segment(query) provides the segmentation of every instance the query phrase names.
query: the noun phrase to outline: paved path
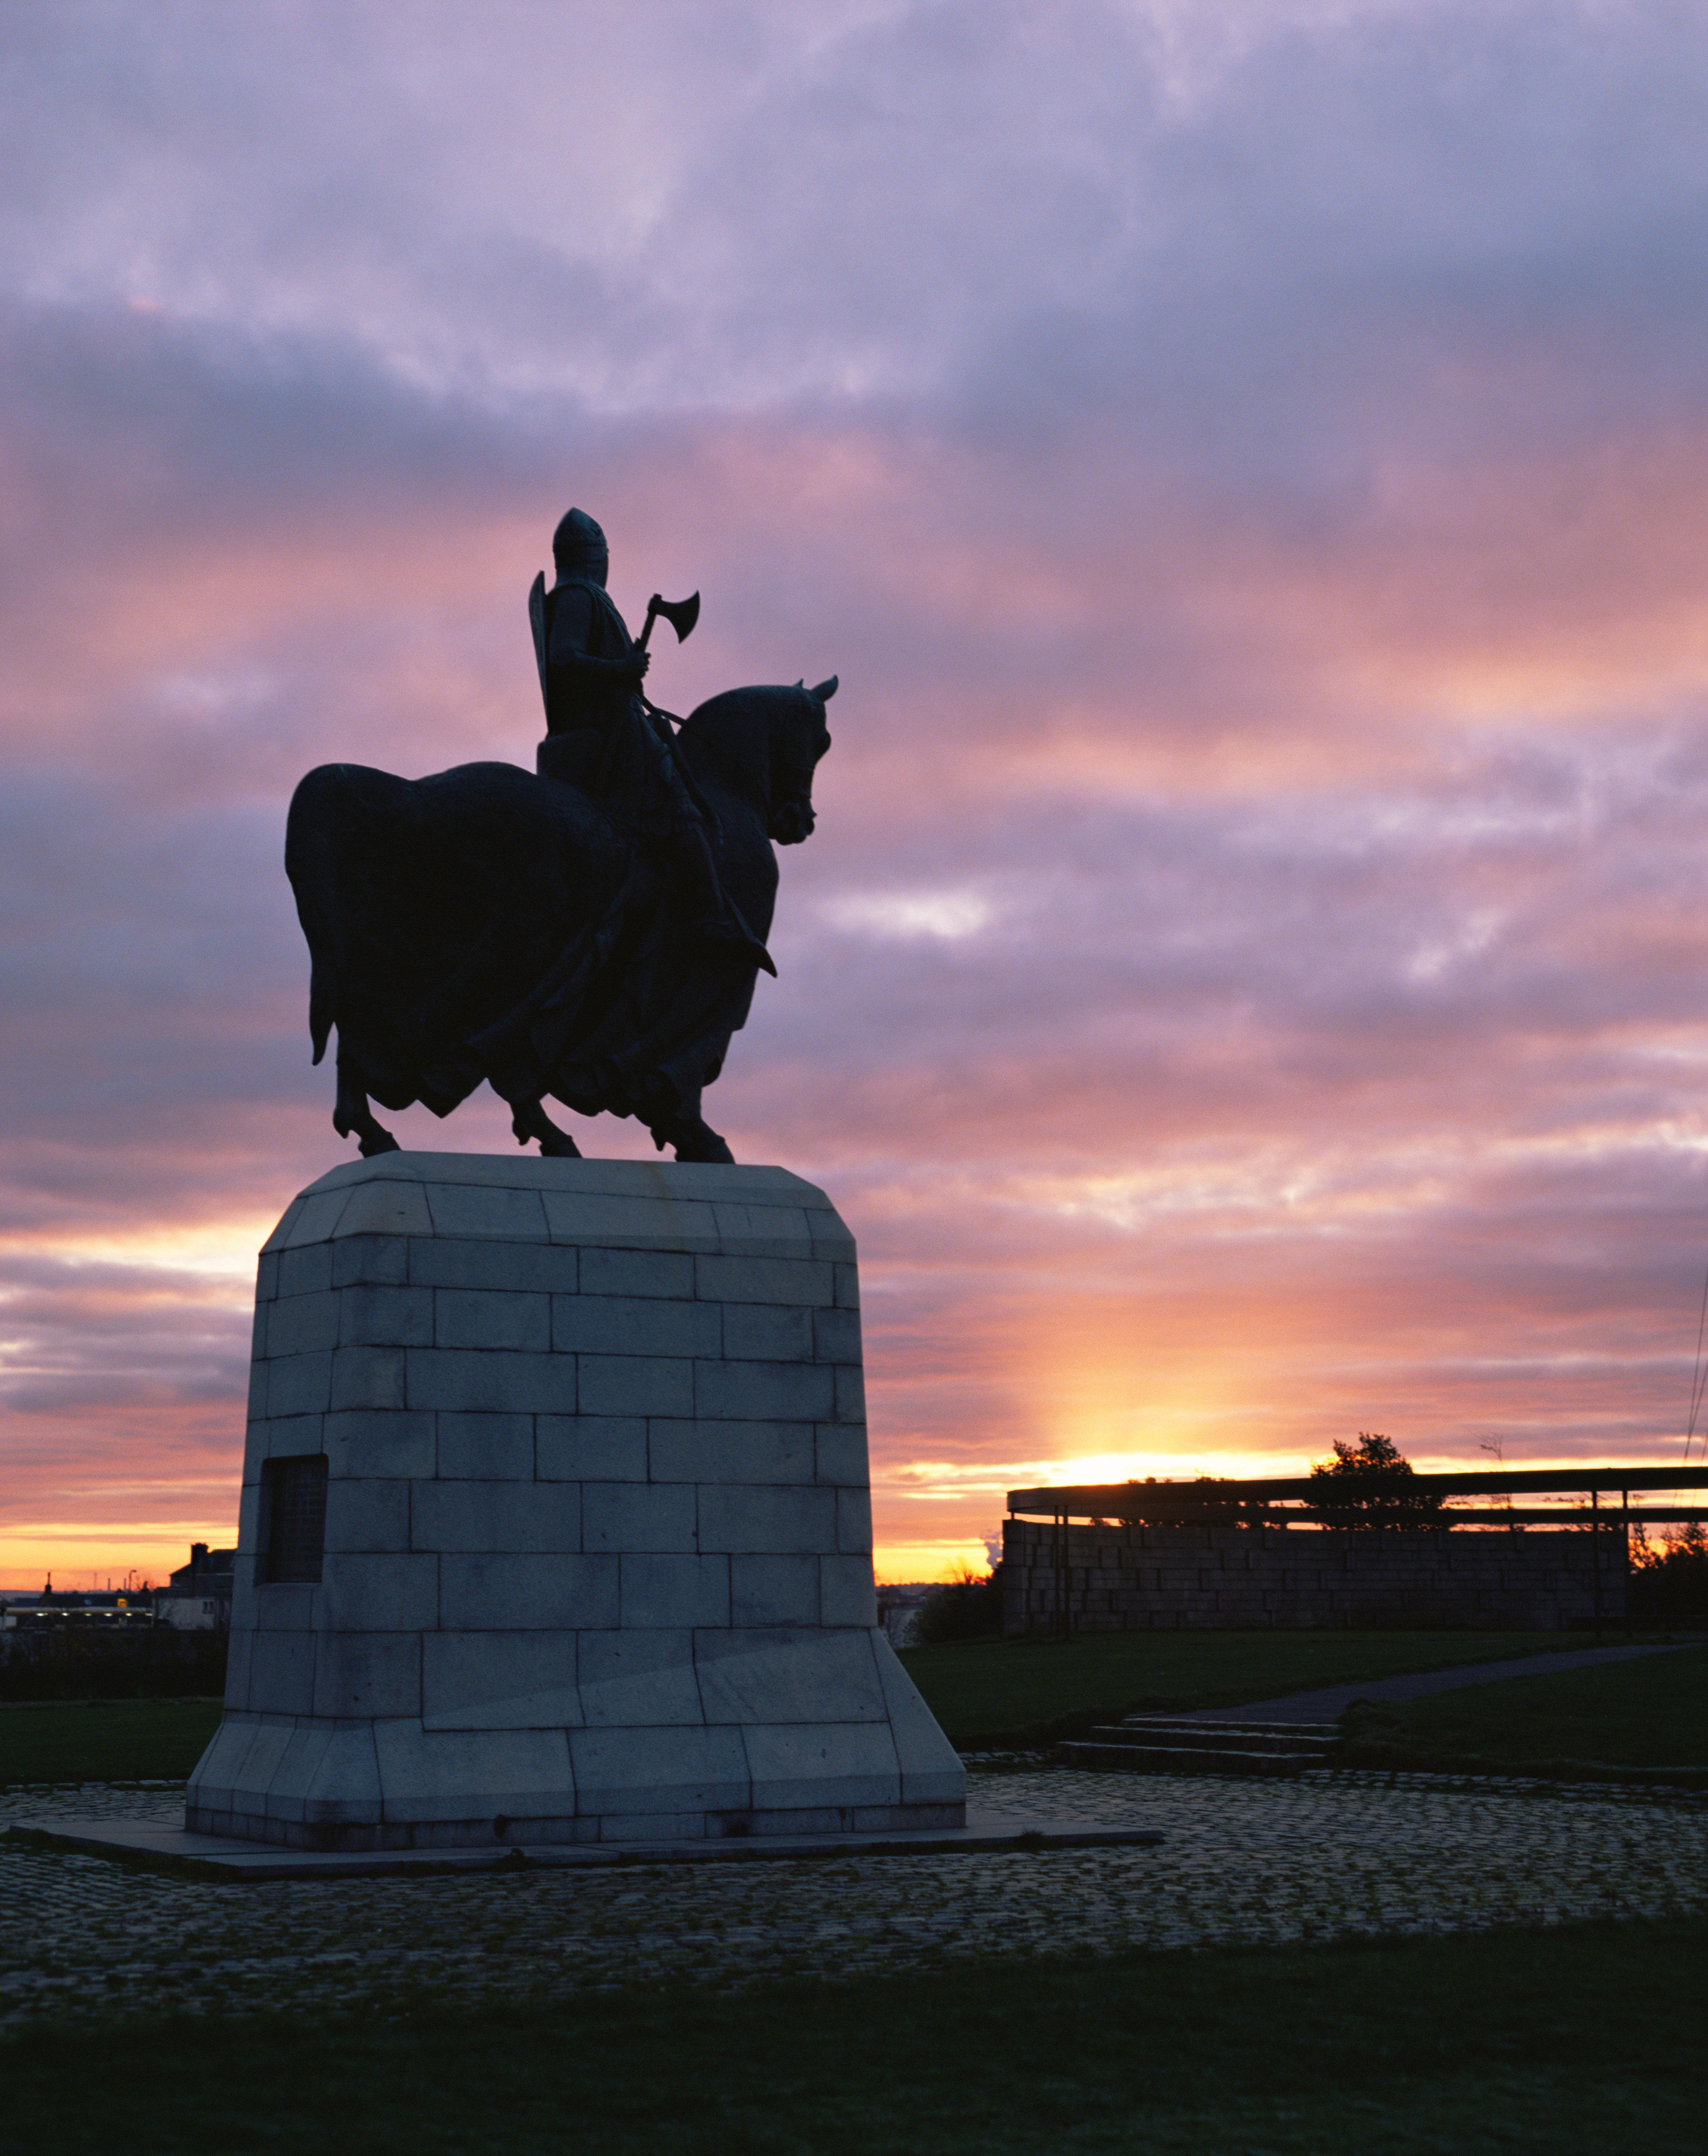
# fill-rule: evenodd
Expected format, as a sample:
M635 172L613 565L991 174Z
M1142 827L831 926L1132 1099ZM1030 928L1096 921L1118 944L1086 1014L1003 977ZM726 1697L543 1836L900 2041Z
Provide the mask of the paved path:
M161 2009L247 2015L304 2008L402 2013L423 2001L475 2005L681 1980L726 1992L759 1979L805 1975L839 1978L948 1967L976 1956L1082 1955L1453 1931L1708 1911L1708 1801L1683 1793L1341 1772L1288 1783L1056 1772L973 1774L973 1800L1022 1822L1064 1810L1164 1830L1162 1846L932 1858L881 1856L767 1864L228 1884L166 1876L92 1857L0 1845L0 2025ZM0 1821L49 1816L180 1817L181 1786L0 1791Z
M1480 1684L1592 1666L1678 1649L1695 1643L1651 1642L1534 1656L1342 1685L1228 1707L1195 1712L1187 1718L1200 1722L1257 1720L1303 1723L1332 1722L1355 1701L1408 1701Z

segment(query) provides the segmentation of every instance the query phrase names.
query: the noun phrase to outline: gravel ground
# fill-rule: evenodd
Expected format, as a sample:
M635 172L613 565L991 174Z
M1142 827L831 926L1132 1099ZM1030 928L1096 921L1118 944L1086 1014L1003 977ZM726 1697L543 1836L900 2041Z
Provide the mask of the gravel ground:
M1654 1917L1708 1909L1708 1802L1678 1793L1420 1775L1320 1774L1288 1781L974 1769L970 1794L979 1807L1023 1820L1069 1815L1162 1828L1163 1845L996 1856L830 1859L810 1861L248 1884L185 1881L89 1856L34 1852L0 1841L0 2026L37 2018L172 2008L203 2013L364 2005L396 2011L422 2000L491 2002L685 1979L727 1990L762 1978L916 1969L979 1954L1085 1954L1469 1930L1603 1916ZM179 1785L0 1791L0 1820L97 1816L180 1819Z

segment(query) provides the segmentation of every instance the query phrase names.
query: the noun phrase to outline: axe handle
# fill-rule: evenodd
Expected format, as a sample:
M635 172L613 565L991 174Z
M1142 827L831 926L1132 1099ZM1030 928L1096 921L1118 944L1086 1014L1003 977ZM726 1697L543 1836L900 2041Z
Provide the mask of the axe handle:
M644 627L636 645L637 649L643 651L647 649L651 631L659 611L659 600L656 593L649 602Z

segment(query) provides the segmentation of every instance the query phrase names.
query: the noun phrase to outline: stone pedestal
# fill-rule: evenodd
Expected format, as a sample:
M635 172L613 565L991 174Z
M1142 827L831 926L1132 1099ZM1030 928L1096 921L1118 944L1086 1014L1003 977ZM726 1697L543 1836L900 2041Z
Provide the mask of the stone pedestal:
M782 1169L400 1152L336 1168L295 1200L261 1255L227 1712L189 1786L191 1829L300 1848L366 1850L869 1831L960 1825L965 1782L957 1758L875 1625L854 1242L823 1194Z

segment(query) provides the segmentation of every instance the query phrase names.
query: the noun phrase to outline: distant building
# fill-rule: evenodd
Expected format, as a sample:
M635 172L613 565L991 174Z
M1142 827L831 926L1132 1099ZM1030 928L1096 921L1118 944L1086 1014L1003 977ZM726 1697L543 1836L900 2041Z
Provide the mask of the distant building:
M189 1563L172 1572L167 1586L156 1592L155 1613L158 1621L180 1630L228 1630L231 1616L235 1549L212 1549L204 1543L192 1543Z

